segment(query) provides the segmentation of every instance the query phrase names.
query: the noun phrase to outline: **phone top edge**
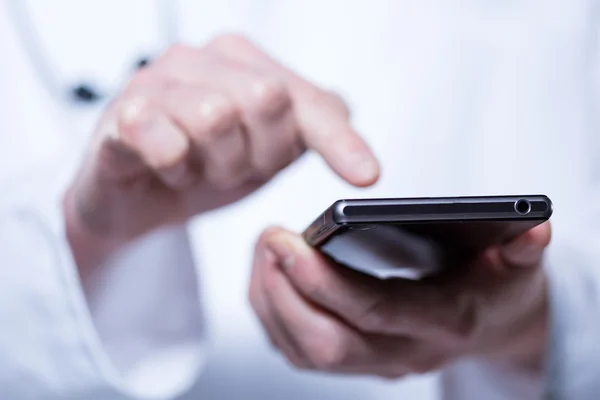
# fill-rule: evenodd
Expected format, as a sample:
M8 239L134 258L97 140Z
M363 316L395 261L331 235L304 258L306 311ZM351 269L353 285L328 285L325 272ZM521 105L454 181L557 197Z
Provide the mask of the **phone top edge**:
M332 206L330 207L331 211L331 221L335 224L341 224L345 223L346 217L344 213L344 209L347 204L348 204L348 200L339 200L335 202L334 202Z
M511 220L540 220L549 219L553 212L553 204L549 197L544 195L510 195L508 196L482 196L399 198L347 199L336 201L332 207L332 222L337 224L360 223L369 223L386 221L393 222L425 222L430 220L451 221L467 220L471 221L496 219ZM525 214L521 214L514 208L519 200L527 200L533 208Z
M540 195L541 198L545 201L547 205L547 209L545 215L545 216L548 220L553 214L554 210L554 206L552 201L548 196L544 195Z
M337 200L333 205L340 204L385 204L389 203L394 204L433 203L469 203L474 201L479 202L514 201L521 199L527 199L531 201L540 200L550 204L551 202L550 198L546 195L540 194L525 194L521 195L500 195L478 196L453 196L431 197L417 197L387 198L350 198Z

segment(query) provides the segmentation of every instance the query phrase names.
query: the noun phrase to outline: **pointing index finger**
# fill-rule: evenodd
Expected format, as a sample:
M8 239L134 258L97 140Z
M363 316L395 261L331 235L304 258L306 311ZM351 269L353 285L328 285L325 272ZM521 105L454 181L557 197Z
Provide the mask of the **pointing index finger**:
M237 35L225 35L213 41L208 47L214 51L224 56L237 61L274 74L285 82L290 91L299 125L303 144L319 153L328 164L337 174L350 183L357 186L368 186L374 183L379 177L379 165L376 158L365 142L351 126L348 120L348 111L338 96L325 92L302 78L273 59L244 37Z
M332 169L345 180L356 186L368 186L374 183L379 177L379 165L376 158L365 142L351 126L347 118L346 108L338 98L313 87L309 83L297 81L292 85L292 94L303 141L307 147L312 149L319 153Z

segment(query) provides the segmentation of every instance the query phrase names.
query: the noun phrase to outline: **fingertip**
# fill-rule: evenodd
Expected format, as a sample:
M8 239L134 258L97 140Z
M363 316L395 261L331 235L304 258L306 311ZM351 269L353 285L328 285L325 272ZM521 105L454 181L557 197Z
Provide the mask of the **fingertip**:
M269 229L268 236L266 241L268 245L275 244L284 244L290 248L290 250L296 253L304 253L308 247L302 236L296 233L286 230L286 229L274 227Z
M279 226L270 226L265 229L264 229L259 238L258 242L262 244L264 244L268 243L271 239L272 238L277 236L280 234L285 233L285 229Z
M512 241L509 245L509 247L512 242L516 247L520 247L518 245L535 247L543 249L549 245L551 237L551 234L549 222L545 222L547 223L540 224L530 229Z
M379 179L380 173L380 166L376 157L366 144L358 135L354 133L355 137L349 140L356 142L339 147L336 154L332 154L329 162L333 169L345 180L353 186L362 187L367 187L372 185Z
M355 164L351 173L347 176L347 181L354 186L361 187L368 187L374 184L379 180L380 174L380 167L378 162L374 157L370 157L363 160Z
M502 248L501 253L504 260L513 265L520 266L530 266L538 263L541 259L545 249L550 242L551 234L549 223L544 223L529 230L506 245Z
M300 122L303 140L306 147L314 150L322 156L324 160L336 174L353 186L362 187L370 186L378 180L380 173L380 167L377 158L370 148L348 121L343 112L336 108L324 106L320 108L311 108L300 115Z
M264 244L267 250L273 253L276 257L280 265L284 266L284 270L288 270L294 265L298 258L303 258L310 255L311 249L301 236L297 234L281 228L273 227L264 232Z
M535 242L541 244L539 245L545 247L550 244L552 235L551 226L550 222L548 221L535 227L530 230L529 233L531 236L531 240Z

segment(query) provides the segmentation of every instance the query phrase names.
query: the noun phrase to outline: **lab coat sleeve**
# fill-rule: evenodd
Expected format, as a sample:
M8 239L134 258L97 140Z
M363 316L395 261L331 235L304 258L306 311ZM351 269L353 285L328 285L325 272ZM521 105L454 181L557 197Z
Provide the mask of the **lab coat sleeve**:
M443 375L445 400L464 399L506 399L587 400L598 399L600 395L600 207L600 193L592 189L570 203L581 205L577 210L569 211L568 204L555 208L565 210L557 213L553 219L553 238L545 258L545 268L548 277L550 309L550 324L549 341L543 373L537 374L491 363L481 360L461 360L447 369Z
M2 190L0 201L0 325L0 397L10 399L63 399L67 398L106 399L146 398L151 399L175 398L193 385L203 360L203 329L196 274L186 228L181 226L158 232L132 245L107 262L88 288L83 290L63 231L62 196L77 163L75 159L61 157L61 162L50 162L33 169Z
M547 268L549 279L551 298L552 322L545 380L545 400L587 400L598 399L600 395L600 207L600 192L585 195L584 200L588 206L580 207L581 216L577 220L577 224L569 229L562 229L555 224L553 244L550 249Z

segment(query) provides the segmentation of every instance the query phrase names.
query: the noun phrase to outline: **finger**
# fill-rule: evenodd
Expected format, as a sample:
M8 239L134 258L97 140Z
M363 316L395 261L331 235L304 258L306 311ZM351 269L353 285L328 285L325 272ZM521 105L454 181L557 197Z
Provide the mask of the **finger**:
M188 181L189 174L187 160L189 145L186 135L175 125L156 101L144 95L140 95L123 100L118 108L117 119L118 128L114 140L122 147L134 153L166 184L172 187L178 187Z
M257 248L255 252L249 295L250 302L256 314L264 328L273 346L280 350L289 360L292 364L298 367L303 368L307 366L304 360L302 359L298 350L294 348L293 343L279 327L278 322L266 298L266 293L264 289L264 270L276 263L273 254Z
M362 334L332 315L302 298L280 270L275 268L265 271L266 293L280 330L286 332L285 337L293 342L292 346L301 356L310 368L329 372L367 374L383 376L400 376L410 372L420 371L431 365L432 356L412 339L400 337Z
M216 88L228 95L239 107L248 139L251 162L259 176L269 177L286 166L301 154L302 148L298 133L298 129L293 111L291 97L284 82L270 74L266 74L250 66L241 64L236 61L214 56L209 62L200 59L195 63L172 67L177 69L179 78L196 85L205 85ZM201 74L196 73L201 67L205 73Z
M382 334L405 335L439 341L457 342L464 339L471 333L473 322L473 310L467 296L461 297L444 287L420 282L412 282L400 280L379 280L335 264L311 248L297 235L280 230L273 231L266 241L267 247L278 256L287 277L302 295L343 319L362 332Z
M214 76L213 83L218 84L240 105L250 145L252 164L259 175L269 177L286 166L301 154L301 150L297 135L298 130L292 107L292 101L289 93L284 83L279 80L234 62L220 62L219 67L220 73Z
M319 153L335 172L350 183L359 186L367 186L372 184L379 178L379 164L366 143L350 125L348 119L347 107L335 96L329 95L277 63L245 38L235 35L228 35L214 41L209 48L239 62L259 68L272 71L277 76L281 76L289 88L301 131L304 144Z
M195 171L203 176L204 180L221 188L231 188L237 186L247 178L249 162L246 140L241 127L242 122L240 114L235 102L225 95L203 87L192 85L172 84L165 92L163 96L163 104L178 126L189 136L192 146L190 157Z
M147 167L142 159L131 149L118 140L118 122L116 113L114 107L109 107L107 111L99 122L92 146L98 164L96 169L102 179L114 180L122 182L126 182L146 171Z
M351 115L352 113L350 107L346 101L342 96L342 95L335 91L329 91L329 93L332 97L334 102L336 103L339 110L338 112L343 115L346 120L350 120L351 119Z
M337 174L350 183L357 186L369 186L377 180L380 174L378 161L366 143L354 129L346 118L346 113L338 110L343 109L334 98L304 83L295 85L292 92L294 96L298 121L306 147L315 150Z
M505 262L511 265L519 267L529 267L539 264L543 256L545 248L549 245L551 238L551 227L548 221L531 229L510 242L501 248L501 255Z
M281 331L286 332L287 338L291 341L291 345L311 367L319 370L334 371L339 370L349 365L359 365L368 361L368 351L364 343L356 333L336 319L320 311L301 298L287 281L281 271L274 267L265 276L265 291Z

